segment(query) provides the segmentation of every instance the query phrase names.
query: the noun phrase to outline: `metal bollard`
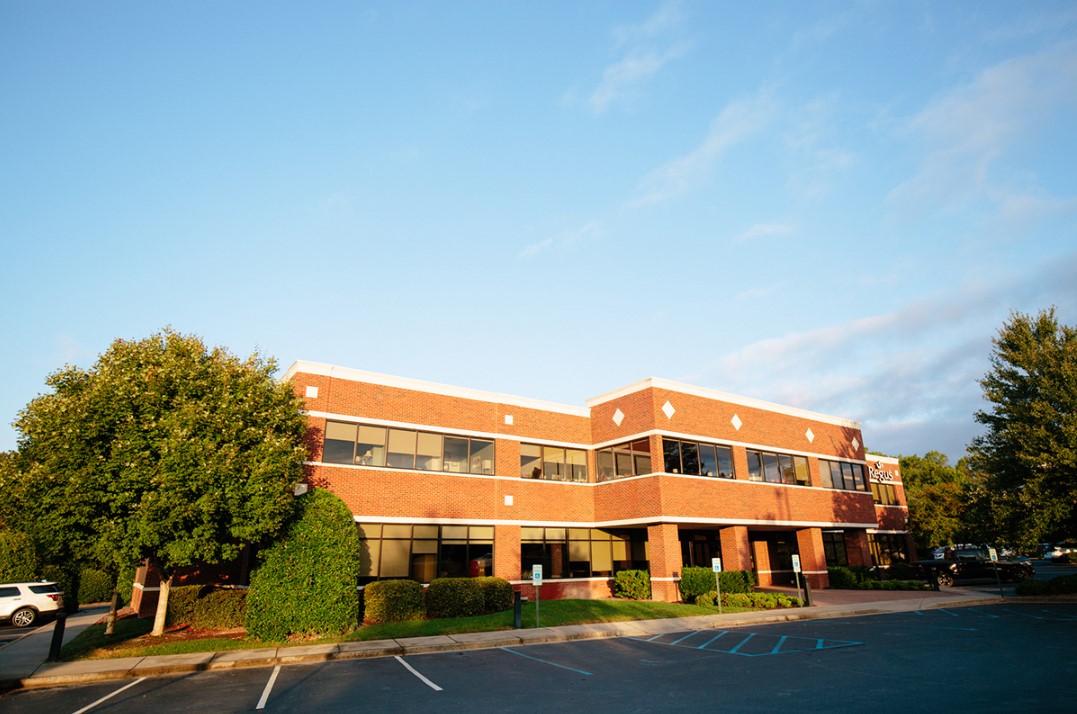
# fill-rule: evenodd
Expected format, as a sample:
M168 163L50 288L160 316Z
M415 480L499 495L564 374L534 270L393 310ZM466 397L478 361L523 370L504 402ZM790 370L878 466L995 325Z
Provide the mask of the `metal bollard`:
M514 591L514 629L522 629L522 597L520 591Z
M66 620L66 614L61 612L56 615L54 628L49 652L48 661L54 662L59 660L61 651Z
M804 607L812 607L812 598L811 587L809 581L806 576L804 579Z

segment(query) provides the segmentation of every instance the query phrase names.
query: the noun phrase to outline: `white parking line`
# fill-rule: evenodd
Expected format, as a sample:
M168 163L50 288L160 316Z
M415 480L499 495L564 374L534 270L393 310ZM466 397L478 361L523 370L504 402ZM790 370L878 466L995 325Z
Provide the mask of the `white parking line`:
M88 711L130 688L138 684L146 679L144 676L103 697L81 709L77 710L74 714L83 714Z
M444 690L416 670L401 657L396 655L394 658L413 674L428 686L436 691L442 691Z
M270 694L281 669L281 665L277 665L273 670L271 675L265 687L256 707L256 710L261 710L265 708Z

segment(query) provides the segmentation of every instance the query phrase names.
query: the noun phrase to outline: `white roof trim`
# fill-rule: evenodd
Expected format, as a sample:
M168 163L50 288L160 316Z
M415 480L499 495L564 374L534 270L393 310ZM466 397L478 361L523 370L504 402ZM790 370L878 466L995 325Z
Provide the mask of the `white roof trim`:
M865 461L872 462L876 461L890 465L900 465L900 460L897 458L889 457L871 453L865 453Z
M338 379L368 383L428 393L566 414L571 416L590 417L590 408L567 405L510 395L442 384L404 377L388 375L321 363L298 360L288 368L281 380L288 380L298 373L306 373Z
M855 429L861 429L861 424L856 421L752 398L655 377L651 377L587 400L587 406L593 408L598 405L649 388L658 388L740 405Z

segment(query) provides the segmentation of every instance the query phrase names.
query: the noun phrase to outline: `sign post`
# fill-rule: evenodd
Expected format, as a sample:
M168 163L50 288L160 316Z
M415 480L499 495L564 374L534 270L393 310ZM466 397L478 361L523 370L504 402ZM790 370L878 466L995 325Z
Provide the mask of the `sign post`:
M536 628L540 627L540 620L539 605L540 598L539 594L543 576L542 567L541 563L533 566L532 573L532 582L535 592L536 616Z
M797 597L801 600L801 585L800 581L801 567L800 559L798 554L792 554L792 566L794 571L798 593Z
M989 557L993 564L993 568L996 576L996 581L999 589L1000 597L1004 597L1004 593L1002 588L1001 581L998 570L998 556L997 551L993 546L988 548Z
M715 557L712 560L712 568L715 574L717 601L719 610L719 614L722 614L722 608L720 584L720 573L722 570L721 558Z

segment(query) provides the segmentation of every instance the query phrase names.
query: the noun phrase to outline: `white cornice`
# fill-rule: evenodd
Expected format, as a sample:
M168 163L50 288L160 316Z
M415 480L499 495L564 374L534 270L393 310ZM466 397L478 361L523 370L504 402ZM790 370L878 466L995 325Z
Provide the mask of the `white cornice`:
M651 377L587 400L586 404L590 408L621 397L650 388L664 389L700 397L759 409L860 430L861 426L859 422L847 419L752 398L655 377Z

